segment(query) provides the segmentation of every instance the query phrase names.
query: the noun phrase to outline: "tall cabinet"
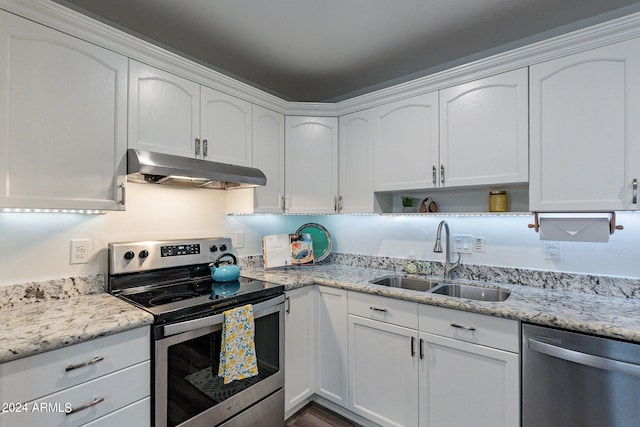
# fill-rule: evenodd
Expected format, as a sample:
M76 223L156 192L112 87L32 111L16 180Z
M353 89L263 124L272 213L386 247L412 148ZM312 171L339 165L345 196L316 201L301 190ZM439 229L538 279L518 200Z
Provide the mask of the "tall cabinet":
M536 211L583 211L638 210L637 183L640 177L640 61L640 38L622 42L531 66L531 74L530 209Z
M0 12L0 171L0 206L12 208L43 208L125 210L127 90L127 58L121 55L5 12Z

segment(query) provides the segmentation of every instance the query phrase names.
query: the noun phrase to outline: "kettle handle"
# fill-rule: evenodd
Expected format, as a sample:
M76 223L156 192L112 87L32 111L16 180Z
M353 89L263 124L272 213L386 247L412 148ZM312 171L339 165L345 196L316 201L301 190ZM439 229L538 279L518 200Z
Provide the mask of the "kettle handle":
M215 268L219 267L219 263L222 258L225 257L231 257L233 261L233 265L237 265L237 260L236 256L231 253L223 253L217 257L214 263Z

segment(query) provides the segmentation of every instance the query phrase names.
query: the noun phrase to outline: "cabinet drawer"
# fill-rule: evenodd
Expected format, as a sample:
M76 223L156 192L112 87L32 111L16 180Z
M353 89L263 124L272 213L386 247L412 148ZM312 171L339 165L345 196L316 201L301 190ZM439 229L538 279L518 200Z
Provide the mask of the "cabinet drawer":
M151 423L151 402L150 397L147 397L134 403L95 420L84 425L86 427L102 427L125 426L148 427Z
M418 316L417 303L369 294L357 292L349 291L348 296L348 313L371 319L414 329L418 328Z
M25 403L23 407L23 412L0 413L0 427L29 426L62 426L69 427L83 424L103 416L126 406L131 403L149 396L150 392L150 360L110 374L97 379L72 387L38 400ZM72 408L78 411L73 413L68 413Z
M143 327L89 341L5 363L0 365L0 394L4 401L19 402L27 402L84 382L89 381L124 368L150 359L150 327ZM92 361L96 362L83 366L79 366ZM75 365L79 367L70 370Z
M519 353L519 322L514 320L499 318L491 316L445 308L426 305L420 305L419 310L419 323L420 331L461 340L512 352Z

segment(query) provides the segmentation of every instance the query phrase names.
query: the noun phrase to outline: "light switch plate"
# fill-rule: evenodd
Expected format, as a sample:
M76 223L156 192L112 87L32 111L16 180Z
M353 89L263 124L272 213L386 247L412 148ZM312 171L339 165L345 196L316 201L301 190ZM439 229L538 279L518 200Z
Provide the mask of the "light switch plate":
M455 235L455 234L451 236L451 241L452 247L451 251L463 254L472 254L472 235Z

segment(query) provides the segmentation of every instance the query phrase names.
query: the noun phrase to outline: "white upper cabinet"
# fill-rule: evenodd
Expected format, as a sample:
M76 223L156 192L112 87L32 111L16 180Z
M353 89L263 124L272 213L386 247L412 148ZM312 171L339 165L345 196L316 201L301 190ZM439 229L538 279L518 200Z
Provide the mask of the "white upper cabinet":
M252 128L253 124L252 115L252 104L248 102L209 88L202 85L201 90L201 131L200 135L204 159L243 166L252 166Z
M633 182L640 177L640 39L635 39L580 53L532 66L530 70L531 77L530 206L531 211L606 211L638 208Z
M337 209L338 181L338 119L334 117L309 117L287 116L285 120L285 153L286 157L285 170L285 212L290 213L334 213Z
M373 182L373 110L367 110L346 115L339 118L339 189L338 210L342 213L371 213L374 209Z
M199 138L200 126L200 86L196 83L144 64L131 60L129 67L129 138L128 147L188 157L196 157L196 138Z
M0 129L0 206L15 208L42 208L124 210L124 195L126 176L127 58L97 46L4 12L0 12Z
M438 93L434 92L379 106L374 109L374 191L386 191L431 188L435 186L435 180L432 169L438 162Z
M528 73L526 68L517 70L451 87L440 91L440 168L437 174L440 186L452 187L457 186L520 183L528 182Z
M129 147L187 157L192 157L244 166L252 166L252 106L249 102L233 97L183 78L141 63L131 60L129 72Z
M283 213L282 198L284 194L285 146L285 132L284 115L253 105L253 164L267 176L267 186L247 190L254 192L253 199L253 212L270 213Z

